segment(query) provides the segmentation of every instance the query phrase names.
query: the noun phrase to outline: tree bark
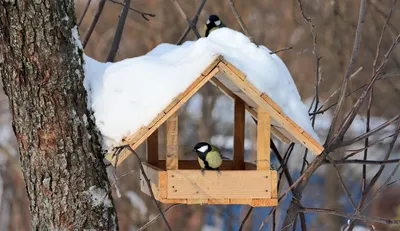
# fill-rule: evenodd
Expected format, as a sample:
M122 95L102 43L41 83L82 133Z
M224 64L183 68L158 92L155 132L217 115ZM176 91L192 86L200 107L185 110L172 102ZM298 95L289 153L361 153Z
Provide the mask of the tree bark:
M73 37L73 30L77 34L73 0L52 1L2 0L0 4L0 73L5 91L9 98L9 105L13 118L13 129L17 138L21 164L30 205L32 230L118 230L116 214L104 163L99 141L100 137L86 104L86 94L83 84L84 76L82 50Z

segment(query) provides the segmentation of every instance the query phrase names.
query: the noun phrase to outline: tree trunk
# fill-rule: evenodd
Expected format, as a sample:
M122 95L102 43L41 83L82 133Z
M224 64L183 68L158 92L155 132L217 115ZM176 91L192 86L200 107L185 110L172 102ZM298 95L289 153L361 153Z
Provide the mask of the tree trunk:
M17 138L21 164L30 203L32 230L118 230L117 219L113 201L110 194L110 185L108 180L99 142L100 137L86 105L86 94L83 84L82 50L73 37L73 31L77 34L73 0L52 1L2 0L0 4L0 73L13 117L13 129Z

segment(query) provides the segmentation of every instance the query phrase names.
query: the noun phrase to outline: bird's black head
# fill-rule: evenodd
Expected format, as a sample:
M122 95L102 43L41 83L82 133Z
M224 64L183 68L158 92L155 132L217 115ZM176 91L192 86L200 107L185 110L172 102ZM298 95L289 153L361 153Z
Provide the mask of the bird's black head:
M200 142L198 143L194 146L193 151L201 154L204 154L210 151L211 151L212 148L210 144L206 142Z
M220 26L221 25L221 21L219 17L216 15L213 14L209 16L209 18L206 23L207 27L211 28Z

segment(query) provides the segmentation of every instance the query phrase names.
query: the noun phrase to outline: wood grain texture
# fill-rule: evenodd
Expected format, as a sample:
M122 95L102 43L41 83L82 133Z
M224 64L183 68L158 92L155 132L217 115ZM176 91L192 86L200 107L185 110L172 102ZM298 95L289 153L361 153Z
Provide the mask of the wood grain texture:
M226 171L222 171L219 173L216 171L205 171L204 175L202 175L201 171L185 170L171 170L166 172L168 173L168 199L219 199L234 198L238 199L251 198L271 198L271 184L270 171L250 171L246 170Z
M151 164L152 165L157 166L158 162L159 149L158 146L158 130L157 128L148 138L146 144L147 159L147 163Z
M256 156L257 162L256 160L257 166L257 170L269 170L270 168L270 139L271 127L270 118L267 112L262 109L264 108L260 107L258 109L257 138L257 158Z
M167 120L166 125L166 140L167 138L166 145L167 145L166 150L166 169L169 170L177 170L178 168L178 147L179 149L178 140L178 113L176 112Z
M245 104L241 98L237 97L235 97L234 106L234 146L233 165L233 169L237 170L241 170L244 169L244 151L245 129Z

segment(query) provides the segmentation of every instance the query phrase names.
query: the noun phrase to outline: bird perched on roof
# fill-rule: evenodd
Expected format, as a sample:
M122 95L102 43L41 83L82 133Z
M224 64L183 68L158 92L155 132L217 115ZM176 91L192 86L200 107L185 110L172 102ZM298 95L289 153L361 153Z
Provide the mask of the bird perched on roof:
M223 161L223 159L228 159L224 157L223 157L217 147L206 142L199 142L194 146L193 151L197 153L199 165L200 165L202 173L204 174L204 169L211 170L215 170L219 171L219 167L220 167Z
M214 30L220 28L225 27L225 26L217 15L212 14L212 15L209 16L209 18L206 23L204 27L205 33L205 37L206 37Z

